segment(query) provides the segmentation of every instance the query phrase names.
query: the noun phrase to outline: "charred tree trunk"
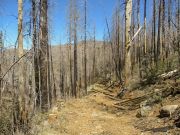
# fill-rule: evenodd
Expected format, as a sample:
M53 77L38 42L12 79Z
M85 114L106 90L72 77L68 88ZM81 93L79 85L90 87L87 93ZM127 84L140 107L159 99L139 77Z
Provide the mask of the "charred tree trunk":
M154 64L155 62L157 66L157 54L156 41L156 0L153 0L153 42L154 56Z
M162 0L160 0L159 7L158 21L158 29L157 42L157 49L156 53L157 51L156 58L157 62L159 59L159 57L161 53L161 46L162 48L161 41L161 9L162 5L161 7L162 3Z
M168 30L170 33L171 27L171 14L172 16L171 11L172 0L168 0ZM170 41L168 41L168 44L166 50L166 55L167 63L167 67L169 67L170 66L168 58L169 57L170 49Z
M71 97L73 94L73 79L72 74L73 76L72 65L72 59L71 52L72 54L71 47L72 47L71 43L71 39L70 37L69 50L69 64L70 68L69 66L70 70L70 81L71 85L70 83L71 87Z
M3 85L2 81L3 83L2 76L2 71L3 57L3 34L1 30L0 35L0 58L1 56L0 65L0 112L1 110L2 105L1 107L2 104L2 89Z
M96 45L96 41L95 30L95 26L94 28L94 32L93 45L93 69L92 73L93 77L92 76L93 80L93 83L95 83L96 69L96 47L95 49Z
M144 54L146 54L147 50L147 41L146 43L147 39L146 41L147 36L146 31L146 6L147 0L144 0Z
M39 55L40 59L40 79L42 80L40 80L42 95L42 105L41 107L43 112L49 111L48 110L49 106L48 105L49 95L48 81L48 51L48 32L47 17L47 13L48 5L47 0L41 0L41 6L40 23L40 57Z
M176 38L177 42L177 46L179 59L178 58L179 64L179 70L180 68L180 39L179 41L180 37L180 1L178 0L177 5L177 10L176 8L177 12L176 10L177 14L176 16L177 24L177 40Z
M35 104L37 108L40 108L40 99L41 95L40 97L41 91L40 93L40 88L39 81L40 83L39 72L40 74L39 69L39 64L38 66L39 58L39 53L38 40L37 25L37 6L38 2L37 4L36 0L32 0L32 15L33 31L33 39L32 43L33 41L34 56L33 55L34 59L34 77L35 85L36 99Z
M165 57L164 53L165 49L165 0L162 0L162 40L161 53L161 58L164 63Z
M139 70L139 74L140 78L142 78L141 65L141 50L140 41L140 37L138 34L138 55L137 53L138 57L138 62ZM140 27L140 0L138 0L137 3L137 16L138 30Z
M76 19L75 21L74 35L74 85L73 94L76 98L77 96L77 92L76 94L77 88L77 38L76 25Z
M53 89L52 94L53 96L52 97L55 102L57 98L56 82L55 83L56 79L54 73L54 67L53 63L52 50L51 45L50 47L50 56L51 70L50 71L52 75L52 84L53 82L52 87L52 91Z
M87 34L86 34L87 20L87 14L86 16L87 8L87 0L84 0L84 14L85 12L84 17L84 81L85 93L87 96L87 53L86 55L87 51L86 53L87 49L86 51L87 44L86 46L87 42L86 44Z
M131 69L131 75L133 78L133 74L136 60L135 57L136 59L136 49L134 43L133 44L131 58L131 66L132 64ZM135 33L135 15L136 14L132 13L132 28L131 26L132 31L132 35L136 34ZM134 3L132 4L134 5ZM134 7L135 6L133 6L133 7ZM133 9L132 8L132 10L133 10Z
M75 14L74 19L74 80L73 95L75 97L77 97L77 80L78 82L77 78L78 80L77 69L77 17Z

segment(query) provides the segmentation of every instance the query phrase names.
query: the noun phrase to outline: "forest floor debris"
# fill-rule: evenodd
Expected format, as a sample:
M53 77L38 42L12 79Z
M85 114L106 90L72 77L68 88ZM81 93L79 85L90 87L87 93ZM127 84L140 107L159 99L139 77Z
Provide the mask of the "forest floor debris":
M102 93L91 93L91 94L87 96L80 99L73 99L66 102L63 107L61 106L62 102L62 101L57 104L58 110L58 112L54 113L58 116L56 120L53 114L55 114L51 111L50 110L49 114L44 116L45 117L44 121L42 121L35 126L33 130L34 134L43 135L136 135L141 134L141 131L135 128L132 123L137 119L134 115L136 114L131 114L132 117L129 117L129 114L122 114L118 115L118 111L116 115L115 109L113 113L109 111L113 111L113 107L109 108L114 104L114 101L113 101L108 98ZM51 116L53 116L52 120L50 117L50 123L48 119L50 115ZM37 118L36 121L37 123ZM53 122L51 121L54 120Z
M133 106L133 102L135 101L135 105L139 106L143 103L138 100L143 99L142 101L148 101L152 98L157 98L155 95L151 96L149 100L146 96L146 98L139 98L149 94L145 91L138 90L134 91L128 91L123 98L118 100L116 97L119 87L110 88L110 90L104 89L108 87L101 84L96 84L89 93L89 95L82 98L76 99L71 99L65 102L63 101L58 101L56 106L47 114L42 116L43 117L39 121L35 118L36 119L34 125L35 125L32 129L32 134L45 135L149 135L178 134L180 130L179 128L175 127L173 123L174 121L167 118L159 118L159 112L162 106L171 105L175 104L179 105L180 101L179 95L166 97L157 102L152 104L147 116L139 118L136 116L138 112L138 108L134 108L133 111L126 106ZM159 84L156 87L152 85L149 92L150 94L154 92L159 92L158 88L160 88ZM119 102L125 102L124 106L119 106ZM109 96L109 90L111 94ZM139 99L136 99L138 95Z

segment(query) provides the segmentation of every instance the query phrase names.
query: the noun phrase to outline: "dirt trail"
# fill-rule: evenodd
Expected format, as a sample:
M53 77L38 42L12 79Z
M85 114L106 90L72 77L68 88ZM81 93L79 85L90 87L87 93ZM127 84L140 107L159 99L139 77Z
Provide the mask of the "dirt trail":
M115 102L104 96L106 95L99 93L92 93L87 96L79 99L73 99L64 103L65 102L59 101L59 102L56 109L52 110L48 115L55 114L56 118L50 118L48 119L49 116L38 126L37 127L39 131L38 135L137 135L141 134L141 130L135 129L133 125L136 118L134 114L128 113L130 114L122 114L118 112L115 112L111 106Z

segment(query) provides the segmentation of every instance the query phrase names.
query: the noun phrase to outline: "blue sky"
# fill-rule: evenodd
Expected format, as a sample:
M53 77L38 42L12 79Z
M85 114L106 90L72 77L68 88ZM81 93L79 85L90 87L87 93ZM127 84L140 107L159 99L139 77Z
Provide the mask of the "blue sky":
M88 4L87 2L88 7L87 12L88 16L87 21L88 19L88 32L92 34L92 29L95 24L96 26L96 36L97 40L102 40L103 36L103 33L106 28L105 21L105 17L107 17L110 24L111 20L113 11L116 5L118 0L88 0ZM51 28L50 26L51 41L50 39L51 44L56 45L60 43L60 41L64 44L67 40L67 18L68 4L69 0L49 0L50 5L49 10L50 19L49 21ZM0 7L0 30L4 31L5 33L5 37L6 41L5 42L6 46L12 45L15 43L17 36L17 0L1 0ZM29 11L30 7L29 2L31 0L24 0L24 13L25 21L26 21L30 18ZM147 0L147 15L150 16L151 12L152 5L152 1L151 0ZM79 0L79 8L81 14L83 11L83 0ZM26 38L24 41L25 47L30 47L29 44L32 44ZM143 14L143 1L145 0L141 0L141 14ZM121 3L124 0L120 0Z

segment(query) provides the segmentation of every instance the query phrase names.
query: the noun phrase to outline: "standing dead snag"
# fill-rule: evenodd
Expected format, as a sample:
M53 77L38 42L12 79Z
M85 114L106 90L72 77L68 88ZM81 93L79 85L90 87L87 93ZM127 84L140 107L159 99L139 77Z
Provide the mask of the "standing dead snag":
M59 65L59 72L60 70L59 81L60 79L59 84L60 94L61 98L67 98L65 97L64 84L64 75L65 77L64 73L65 74L64 70L64 66L63 63L64 65L63 61L62 48L62 46L58 47L60 48L59 51L60 55L59 60L60 64ZM69 52L69 44L67 49L68 49ZM69 57L69 53L68 51L68 55Z
M130 46L130 28L131 22L132 6L132 0L126 0L125 13L125 64L124 68L125 72L125 87L129 88L128 87L129 85L129 81L131 73L131 61Z
M72 3L69 3L73 5L71 5L72 7L72 15L71 13L72 17L72 21L71 19L72 23L72 32L73 36L74 50L73 49L74 53L74 77L73 75L74 79L72 91L72 96L77 97L77 86L78 78L78 74L77 69L78 71L77 67L78 69L77 64L77 23L78 19L77 6L77 2L78 1L74 0L69 1Z
M131 66L132 64L131 69L131 76L133 77L134 76L134 72L135 68L134 68L136 60L136 45L133 43L132 51L131 56ZM133 12L132 15L132 27L131 25L132 31L132 35L134 35L135 31L135 12ZM133 6L132 10L135 10L135 2L133 2L133 5L132 8Z
M162 0L162 38L161 36L162 40L161 51L161 58L163 61L164 63L165 58L164 60L165 56L164 52L165 48L165 0Z
M25 76L24 67L24 63L23 58L20 62L19 60L19 70L18 74L19 80L19 96L18 100L19 104L19 108L18 112L19 118L18 118L20 126L19 128L20 130L24 128L25 125L23 124L27 123L27 117L23 117L27 114L26 108L25 89L25 81L24 74ZM18 58L20 58L24 55L23 44L23 0L18 0L18 31L19 35L18 42Z
M34 77L35 85L36 99L35 104L36 102L36 107L39 108L40 106L40 93L41 95L40 88L40 83L39 72L40 74L39 69L39 51L38 40L37 35L38 37L37 28L37 0L33 0L31 1L32 3L32 15L33 31L33 39L32 39L34 50Z
M140 41L140 37L138 34L138 55L137 53L138 57L138 63L139 73L139 77L142 78L141 67L141 52ZM140 0L138 0L137 3L137 16L138 30L140 27Z
M53 59L52 54L52 49L50 45L50 57L51 71L49 68L49 72L51 72L52 78L52 84L53 82L52 87L52 94L51 92L53 100L56 101L57 97L56 83L56 81L55 83L56 79L54 73Z
M93 64L92 71L93 69L92 74L93 78L92 76L93 82L94 84L95 82L96 68L96 47L95 49L96 45L96 40L95 29L95 25L94 27L94 31L93 44Z
M172 4L172 0L168 0L168 31L172 30L171 29L171 17L172 13L171 12ZM170 51L170 42L169 40L166 50L166 56L167 62L167 66L170 67L170 63L168 59Z
M177 31L177 37L175 42L178 42L176 43L179 59L178 58L179 65L179 70L180 68L180 1L178 0L177 1L177 2L176 6L177 4L176 9L176 17Z
M41 6L40 13L41 11L40 20L40 57L39 55L40 61L40 82L42 94L42 105L41 107L43 112L45 112L47 111L49 107L48 105L49 95L48 93L50 89L48 87L48 56L48 32L47 17L47 13L48 5L47 0L41 0Z
M73 71L72 66L72 42L71 44L72 40L73 30L72 32L73 24L73 2L74 1L70 0L69 5L69 11L68 20L69 18L68 27L68 35L69 33L68 37L69 35L68 41L68 45L69 43L68 48L68 54L69 66L69 70L70 84L70 93L68 94L71 94L67 96L70 96L71 95L72 97L73 93L73 73L72 69Z
M112 39L114 46L115 56L114 54L115 60L115 74L117 79L120 80L120 83L122 79L121 78L121 58L120 43L120 10L118 6L115 11L114 16L113 23L114 21L113 26L113 33L114 37L112 37Z
M74 21L74 85L73 92L73 96L77 97L77 80L78 82L77 77L78 79L77 72L77 17L75 14Z
M87 20L87 14L86 16L87 8L87 0L84 0L84 85L86 96L87 94L87 56L86 52L87 54L86 49L86 45L87 47L86 43L87 35L86 34Z
M69 8L69 27L68 25L69 33L69 44L68 51L69 67L71 86L71 94L73 97L77 97L77 88L78 74L77 69L78 71L77 58L77 29L78 14L77 11L77 1L75 0L69 0L70 3ZM74 45L73 49L73 53L74 61L72 61L71 55L72 51L71 53L72 42L71 44L72 40Z
M147 42L146 37L147 39L146 32L146 6L147 0L144 0L144 54L146 54L147 50Z
M0 59L1 57L0 62L0 107L1 109L2 99L2 86L3 88L2 79L2 67L3 61L2 63L3 57L3 34L1 30L0 35Z
M157 51L156 46L156 37L155 39L156 33L156 2L157 1L153 0L153 38L152 36L153 40L153 44L154 54L154 62L157 66L157 60L156 57L157 59L156 55L157 57L157 53L156 49Z
M162 0L160 0L159 7L158 20L158 31L157 35L158 33L157 38L157 45L156 58L157 62L159 59L159 57L161 53L161 46L162 48L161 39L161 10L162 4Z

